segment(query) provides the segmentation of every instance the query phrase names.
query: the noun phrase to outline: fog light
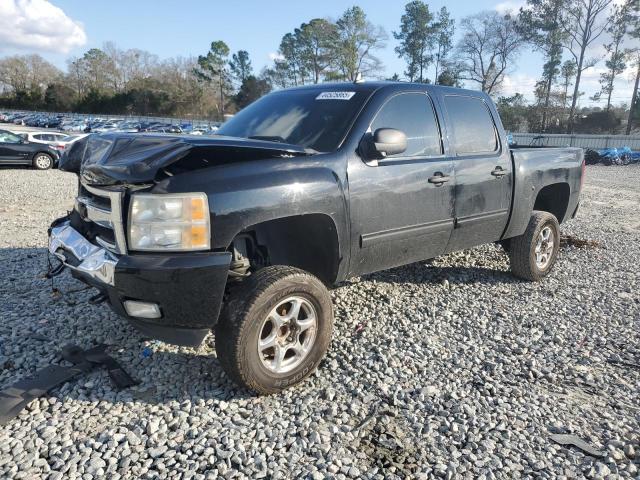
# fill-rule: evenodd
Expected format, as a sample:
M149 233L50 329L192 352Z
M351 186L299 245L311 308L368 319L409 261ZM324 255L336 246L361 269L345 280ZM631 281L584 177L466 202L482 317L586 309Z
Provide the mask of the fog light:
M145 302L130 300L124 301L124 306L127 314L132 317L145 318L160 318L161 314L160 309L158 305L154 303Z

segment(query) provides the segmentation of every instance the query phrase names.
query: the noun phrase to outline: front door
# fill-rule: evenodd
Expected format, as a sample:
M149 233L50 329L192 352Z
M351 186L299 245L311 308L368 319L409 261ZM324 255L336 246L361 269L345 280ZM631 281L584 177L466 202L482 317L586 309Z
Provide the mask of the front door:
M28 161L29 153L30 149L25 146L23 139L19 136L4 130L0 130L0 162L9 163L20 163Z
M453 193L455 185L452 160L444 156L442 137L433 103L425 91L417 91L392 94L376 113L367 132L368 136L380 128L393 128L404 132L407 137L407 149L402 153L367 163L356 155L349 159L348 171L350 203L352 251L349 273L356 275L398 266L437 256L444 251L453 227Z
M500 239L508 221L512 189L513 174L509 148L501 144L496 125L489 105L481 96L457 95L444 95L444 103L453 135L451 143L456 181L455 196L455 226L447 248L447 252L468 248Z

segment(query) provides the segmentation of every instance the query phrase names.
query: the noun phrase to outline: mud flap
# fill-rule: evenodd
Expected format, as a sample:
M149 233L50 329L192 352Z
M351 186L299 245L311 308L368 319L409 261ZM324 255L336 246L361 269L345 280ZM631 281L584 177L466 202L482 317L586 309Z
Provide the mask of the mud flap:
M81 374L87 373L99 366L105 366L114 385L118 389L129 387L138 383L111 357L106 352L107 345L99 345L88 350L84 350L77 346L71 345L63 348L61 354L62 358L74 364L68 367L57 365L48 366L36 372L34 376L20 380L10 387L0 391L0 425L4 425L17 416L31 401L44 395L49 391Z

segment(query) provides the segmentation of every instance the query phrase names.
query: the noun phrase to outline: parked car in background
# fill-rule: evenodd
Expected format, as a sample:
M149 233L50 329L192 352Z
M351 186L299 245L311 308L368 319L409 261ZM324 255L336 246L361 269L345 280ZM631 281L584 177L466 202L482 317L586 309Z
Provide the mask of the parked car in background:
M54 167L59 159L59 152L48 144L30 142L19 135L6 130L0 130L0 164L9 164L32 165L35 169L44 170Z
M59 142L64 148L64 150L67 150L72 145L76 142L86 137L91 134L83 133L78 133L80 134L71 135L67 136L63 141Z
M49 145L58 150L64 150L65 146L65 142L69 137L69 135L62 133L56 132L40 131L42 132L37 131L35 132L23 132L18 134L29 142L34 143L39 143Z
M88 125L86 121L82 120L73 120L60 126L62 131L69 132L84 132Z
M120 124L117 130L117 131L125 133L135 133L140 131L140 122L134 121L125 121Z
M94 133L102 133L109 132L118 131L120 126L123 121L121 120L114 120L110 121L102 122L89 130Z

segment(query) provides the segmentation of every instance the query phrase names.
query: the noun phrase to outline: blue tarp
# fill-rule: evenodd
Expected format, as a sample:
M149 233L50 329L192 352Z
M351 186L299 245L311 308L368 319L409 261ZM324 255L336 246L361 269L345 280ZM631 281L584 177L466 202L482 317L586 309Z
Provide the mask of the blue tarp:
M605 165L627 165L633 163L640 163L640 151L633 151L628 147L622 147L620 148L609 148L598 150L597 151L588 149L585 153L586 164L593 164L602 163Z

